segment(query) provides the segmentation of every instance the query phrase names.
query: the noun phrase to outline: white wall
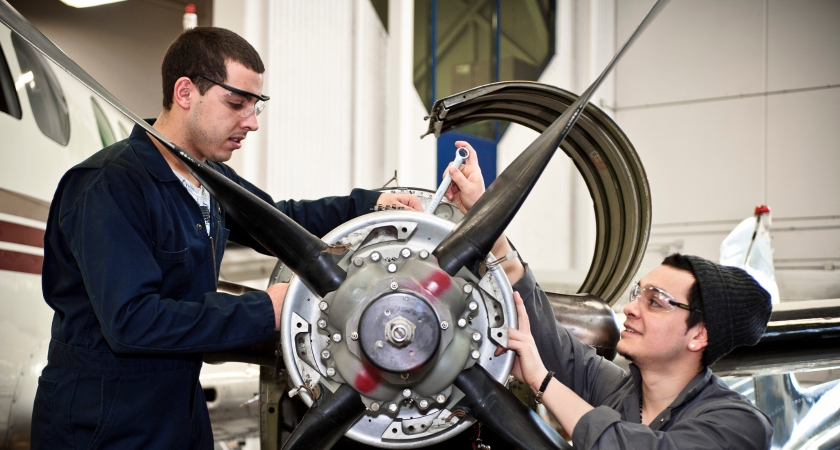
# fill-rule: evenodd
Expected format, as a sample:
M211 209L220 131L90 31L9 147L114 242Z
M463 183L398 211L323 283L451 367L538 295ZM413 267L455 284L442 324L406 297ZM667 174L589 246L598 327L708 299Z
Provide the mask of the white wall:
M755 204L768 203L773 211L772 235L779 281L803 276L809 268L837 266L840 261L840 160L837 143L840 139L840 51L840 2L826 0L794 1L778 0L705 1L673 0L641 37L616 71L615 118L634 144L647 170L653 203L653 229L644 268L657 264L666 253L678 250L717 260L720 242L739 221L751 214ZM654 1L650 0L623 0L617 3L616 33L619 43L629 35ZM813 275L840 288L837 273L830 270ZM803 294L795 289L787 289L790 299ZM787 290L780 285L783 300Z

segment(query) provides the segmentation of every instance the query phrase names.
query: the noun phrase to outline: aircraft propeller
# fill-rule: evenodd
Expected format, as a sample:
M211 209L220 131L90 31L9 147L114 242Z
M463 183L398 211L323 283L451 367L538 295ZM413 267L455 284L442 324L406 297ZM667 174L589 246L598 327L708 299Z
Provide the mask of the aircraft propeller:
M270 252L288 266L315 293L323 298L341 287L348 275L337 263L329 246L268 204L185 152L128 109L19 14L4 0L0 0L0 20L51 60L143 128L181 160L230 215ZM556 150L573 126L594 92L634 41L668 0L658 0L643 21L594 83L497 178L481 199L447 237L442 240L433 253L444 272L453 277L464 267L475 273L480 262L484 259L522 205ZM522 448L570 448L566 442L478 364L459 373L453 384L466 395L460 404L506 440ZM333 445L366 410L356 390L348 384L342 384L333 392L319 385L320 394L283 448L291 450L316 447L327 448Z

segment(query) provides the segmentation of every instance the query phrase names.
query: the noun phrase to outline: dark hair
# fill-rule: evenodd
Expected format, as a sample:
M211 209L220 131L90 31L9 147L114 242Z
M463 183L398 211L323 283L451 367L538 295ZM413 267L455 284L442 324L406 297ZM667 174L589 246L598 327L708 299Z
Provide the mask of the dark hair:
M210 27L198 27L182 33L169 47L161 65L163 92L163 107L167 111L171 108L175 84L178 79L185 76L190 78L197 86L202 95L213 86L212 82L200 77L203 75L222 82L227 81L226 65L228 61L236 62L257 73L263 73L265 69L259 54L245 39L233 32L222 28Z
M665 258L661 264L691 273L695 279L690 288L688 295L688 306L702 310L703 306L699 285L692 265L686 256L676 253ZM691 311L686 322L689 329L704 321L701 313L695 311Z

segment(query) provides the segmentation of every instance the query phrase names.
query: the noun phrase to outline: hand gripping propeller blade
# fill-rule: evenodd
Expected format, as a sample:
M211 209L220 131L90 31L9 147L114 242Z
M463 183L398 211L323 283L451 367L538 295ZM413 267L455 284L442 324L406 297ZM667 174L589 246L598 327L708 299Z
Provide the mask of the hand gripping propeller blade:
M0 21L28 42L45 56L118 110L151 135L183 162L194 176L204 185L229 215L271 253L282 261L294 272L317 294L323 296L337 288L346 277L346 272L336 264L327 250L328 246L275 208L205 164L197 160L162 135L144 120L135 114L103 87L4 0L0 0Z
M558 147L565 138L583 111L592 95L630 46L664 6L667 0L659 0L623 46L592 85L525 150L508 167L491 185L485 193L455 228L437 247L433 252L444 271L453 276L464 266L476 274L478 265L490 251L495 242L507 227L524 202Z

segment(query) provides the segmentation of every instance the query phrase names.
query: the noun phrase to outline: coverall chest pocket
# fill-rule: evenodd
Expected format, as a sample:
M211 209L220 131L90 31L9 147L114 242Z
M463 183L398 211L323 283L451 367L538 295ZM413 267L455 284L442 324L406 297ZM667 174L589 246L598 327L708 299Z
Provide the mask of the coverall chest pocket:
M188 283L183 282L190 276L192 271L191 266L190 252L189 248L173 252L155 248L153 253L161 273L161 280L162 278L160 293L163 297L178 298L185 293Z

